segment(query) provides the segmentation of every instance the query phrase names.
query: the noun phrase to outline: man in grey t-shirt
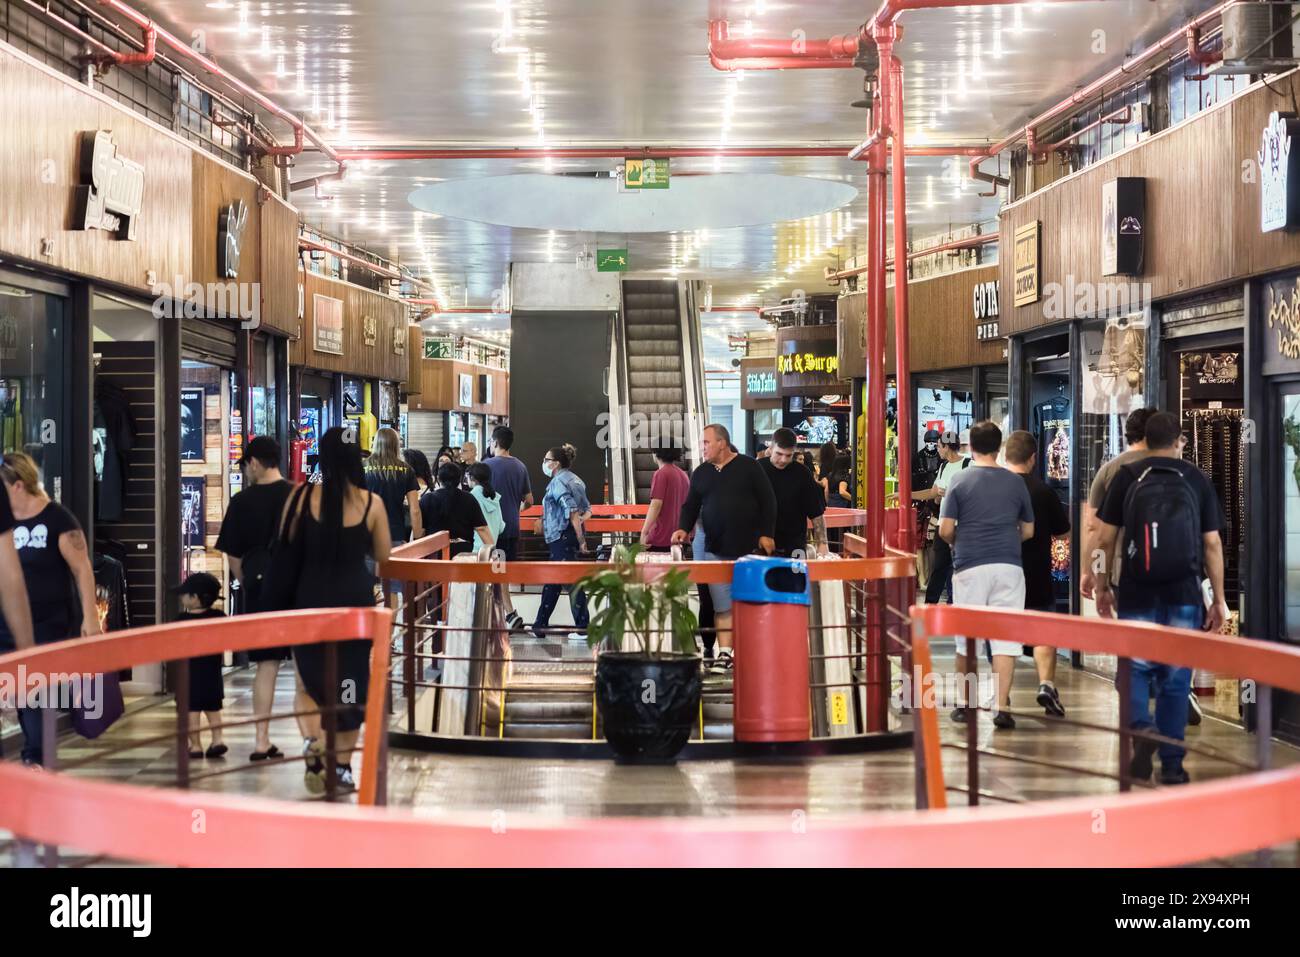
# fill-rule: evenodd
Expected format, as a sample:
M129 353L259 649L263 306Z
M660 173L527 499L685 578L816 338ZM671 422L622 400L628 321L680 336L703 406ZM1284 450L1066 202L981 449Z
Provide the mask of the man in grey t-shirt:
M1024 610L1025 586L1020 544L1034 536L1034 512L1028 489L1020 476L1000 467L996 460L1002 444L1002 432L992 421L982 421L970 429L971 467L958 474L948 486L940 511L940 536L954 547L953 603ZM997 683L997 702L993 725L999 729L1013 729L1016 723L1008 712L1015 661L1022 651L1022 642L989 641ZM956 673L969 674L964 639L957 638ZM963 703L959 702L951 717L960 723L971 719Z

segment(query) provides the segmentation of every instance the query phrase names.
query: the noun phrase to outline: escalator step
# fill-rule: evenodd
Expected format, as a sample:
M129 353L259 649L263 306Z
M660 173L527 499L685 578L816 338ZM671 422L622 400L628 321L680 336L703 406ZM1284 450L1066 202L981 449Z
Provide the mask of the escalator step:
M630 371L628 376L630 388L682 388L683 384L680 369L652 371Z
M628 355L628 373L662 373L670 371L677 371L680 375L681 362L680 355L657 355L646 354L642 355Z
M517 724L507 719L504 729L504 738L541 739L574 739L587 740L591 738L592 728L590 722L561 724Z
M646 388L632 387L629 391L629 400L631 408L636 409L648 404L684 406L683 390L679 388L653 387Z

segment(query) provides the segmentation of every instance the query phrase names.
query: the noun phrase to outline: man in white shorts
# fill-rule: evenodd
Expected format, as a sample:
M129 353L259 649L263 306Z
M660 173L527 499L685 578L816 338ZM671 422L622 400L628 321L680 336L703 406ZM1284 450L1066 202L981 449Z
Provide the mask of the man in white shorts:
M940 536L954 547L954 573L952 583L954 605L978 605L1023 610L1025 591L1021 543L1034 535L1034 511L1028 490L1020 476L999 466L996 460L1002 445L1002 432L992 421L982 421L970 429L971 467L959 472L946 489L940 512ZM1011 688L1016 658L1022 653L1022 643L995 640L989 643L997 682L997 702L993 722L997 729L1013 729L1016 723L1009 713ZM957 638L956 673L962 676L978 664L967 660L964 637ZM959 691L959 702L951 717L959 723L968 720L968 710Z

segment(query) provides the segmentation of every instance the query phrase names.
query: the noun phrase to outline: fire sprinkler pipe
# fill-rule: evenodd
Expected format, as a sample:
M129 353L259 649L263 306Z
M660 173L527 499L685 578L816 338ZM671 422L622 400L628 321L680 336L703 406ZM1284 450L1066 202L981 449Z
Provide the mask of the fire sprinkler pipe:
M1116 110L1065 136L1056 142L1045 146L1038 146L1035 136L1034 146L1041 154L1048 154L1078 147L1073 141L1088 132L1108 123L1123 125L1132 121L1132 109L1131 105ZM1031 153L1036 151L1031 146Z
M627 146L593 147L513 147L502 146L433 148L360 149L338 151L337 158L343 161L462 160L505 159L523 160L542 159L709 158L844 157L845 145L824 145L820 146L765 146L671 147Z
M976 235L913 251L907 254L906 259L909 263L917 259L942 253L980 247L998 242L999 233L994 232ZM824 277L827 281L836 283L868 272L868 266L862 266L837 271L832 267L827 267L824 271ZM894 257L886 257L885 264L887 269L895 263Z
M911 418L909 295L906 258L902 268L895 268L894 294L896 391L897 413L897 459L898 505L904 516L909 515L912 496L910 463L913 432L909 425ZM890 56L889 69L892 94L890 99L892 136L893 168L892 172L894 245L896 251L905 250L907 245L906 154L904 138L905 120L903 109L904 74L901 60L896 56ZM914 523L910 521L899 521L899 547L905 551L912 551Z
M1187 55L1190 60L1200 66L1210 66L1222 61L1223 57L1222 49L1210 51L1201 51L1200 46L1200 26L1194 25L1188 27L1186 31L1187 45Z
M837 36L824 40L806 40L759 38L744 38L734 39L729 36L729 24L724 20L712 20L708 29L710 62L715 69L728 72L744 70L852 68L860 42L857 36Z
M396 271L366 259L360 256L336 249L327 245L300 237L298 243L300 249L323 252L361 266L382 277L397 280L414 282L415 280Z
M142 29L155 31L155 43L159 40L176 53L192 61L267 111L288 123L294 131L294 147L276 147L276 155L296 155L302 152L306 140L310 140L325 156L336 162L340 161L337 153L299 118L277 104L261 93L228 72L214 61L153 22L150 18L136 10L121 0L98 0L99 4L112 10Z

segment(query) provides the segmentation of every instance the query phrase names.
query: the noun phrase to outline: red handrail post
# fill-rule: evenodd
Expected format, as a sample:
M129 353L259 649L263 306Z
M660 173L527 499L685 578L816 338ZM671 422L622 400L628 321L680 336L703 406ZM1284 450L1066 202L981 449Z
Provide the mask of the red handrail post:
M416 676L416 645L417 639L415 605L415 584L408 580L403 582L403 602L405 618L404 625L404 643L405 657L403 663L403 685L407 714L407 733L414 733L416 717L415 684Z
M976 652L977 641L972 637L967 636L961 639L965 644L966 671L962 678L965 684L966 707L965 712L966 725L968 806L975 806L979 804L979 772L978 721L981 708L978 685L978 660Z
M1120 792L1127 792L1131 790L1130 766L1133 752L1131 695L1132 679L1131 659L1125 656L1117 657L1115 683L1118 700L1119 745L1118 756L1119 788Z
M174 685L174 692L176 711L177 776L177 788L188 789L189 782L189 658L181 658L174 661L170 670Z

